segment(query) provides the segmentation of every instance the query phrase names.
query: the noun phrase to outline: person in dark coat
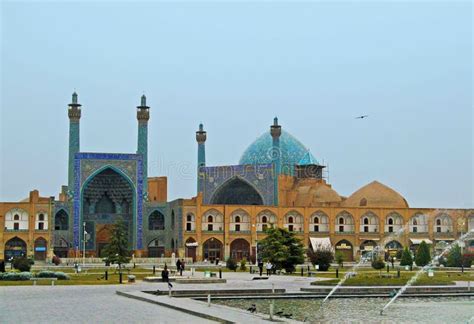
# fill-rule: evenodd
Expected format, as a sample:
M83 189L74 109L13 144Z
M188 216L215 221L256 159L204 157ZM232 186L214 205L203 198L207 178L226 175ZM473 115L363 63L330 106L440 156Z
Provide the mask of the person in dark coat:
M260 276L262 276L263 272L263 267L264 265L262 260L260 260L262 259L258 260L258 265Z
M162 272L161 271L162 281L165 282L169 282L169 272L167 268L167 267L166 263Z
M179 258L176 262L176 271L180 273L182 277L181 263L181 261Z
M184 269L185 271L185 263L184 259L181 259L180 270L179 268L180 272L180 276L184 275L183 274Z

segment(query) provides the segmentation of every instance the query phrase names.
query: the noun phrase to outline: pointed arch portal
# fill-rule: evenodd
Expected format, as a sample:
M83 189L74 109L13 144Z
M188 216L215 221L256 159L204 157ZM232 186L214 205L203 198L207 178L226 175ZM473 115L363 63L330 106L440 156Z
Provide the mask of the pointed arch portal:
M131 248L133 247L134 237L134 216L133 207L135 203L135 193L134 188L129 179L120 172L111 167L106 167L89 178L86 182L83 187L81 199L82 209L82 219L85 224L85 231L86 247L87 253L97 256L101 256L101 253L110 240L110 233L114 225L120 220L124 221L128 230L128 241ZM81 240L83 239L81 234Z
M246 181L238 177L235 177L225 183L216 191L211 199L211 204L243 205L263 205L263 198L255 188L250 184Z

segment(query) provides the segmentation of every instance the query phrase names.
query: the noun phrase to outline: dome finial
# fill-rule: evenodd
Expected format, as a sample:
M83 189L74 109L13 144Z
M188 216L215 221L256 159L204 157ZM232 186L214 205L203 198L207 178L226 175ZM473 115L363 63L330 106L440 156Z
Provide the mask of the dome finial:
M146 97L144 93L141 97L141 106L144 107L146 106Z
M203 130L203 123L200 123L199 126L199 131L202 132Z
M274 119L274 126L278 126L278 117L275 116Z

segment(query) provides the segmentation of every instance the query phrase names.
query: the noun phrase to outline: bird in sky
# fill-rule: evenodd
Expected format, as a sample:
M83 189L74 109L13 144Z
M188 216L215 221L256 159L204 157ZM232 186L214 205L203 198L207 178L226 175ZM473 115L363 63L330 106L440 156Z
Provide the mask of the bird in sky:
M368 117L368 115L362 115L360 116L354 118L356 119L363 119Z

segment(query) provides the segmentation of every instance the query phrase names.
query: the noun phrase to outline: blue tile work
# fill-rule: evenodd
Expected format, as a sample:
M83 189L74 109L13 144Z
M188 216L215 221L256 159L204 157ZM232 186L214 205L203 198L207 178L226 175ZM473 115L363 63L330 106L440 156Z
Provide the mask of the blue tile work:
M143 122L139 122L138 129L138 134L137 153L142 154L143 158L142 160L143 176L144 179L147 179L147 158L148 136L148 128L147 123ZM146 194L148 192L147 187L147 182L145 181L143 185L143 190Z
M81 229L81 192L84 185L89 177L101 170L110 167L121 172L131 180L136 191L136 197L135 202L136 214L136 240L135 249L143 249L143 182L144 184L142 158L142 154L126 154L104 153L76 153L74 163L74 190L73 213L73 244L75 249L78 249L81 239L80 231Z
M75 154L79 152L80 148L80 124L78 120L70 120L69 129L69 149L68 172L68 189L69 191L68 196L72 196L72 190L74 183L74 160Z
M274 171L273 164L269 163L265 164L241 165L206 167L201 168L199 171L203 178L202 181L203 203L209 205L215 192L225 183L229 180L235 177L239 177L243 179L253 186L263 199L263 204L269 206L274 205Z
M308 150L302 143L283 129L280 138L281 162L281 173L293 175L294 173L294 166L304 157ZM258 138L246 149L241 158L239 164L263 164L272 162L273 150L273 141L270 132L266 132ZM315 161L316 159L312 156Z

